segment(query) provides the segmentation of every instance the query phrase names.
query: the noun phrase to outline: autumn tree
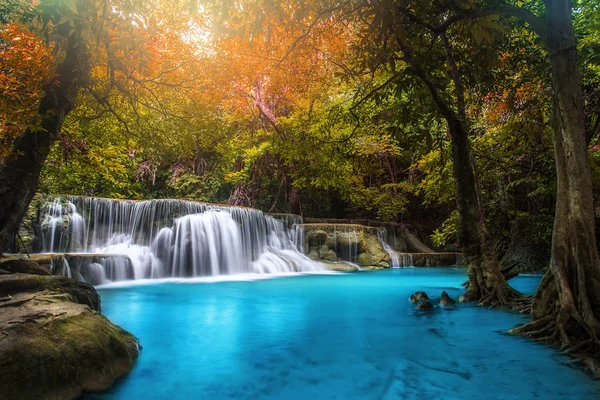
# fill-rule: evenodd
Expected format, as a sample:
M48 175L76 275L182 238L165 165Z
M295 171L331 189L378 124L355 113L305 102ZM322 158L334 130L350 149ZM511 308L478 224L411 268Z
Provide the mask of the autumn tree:
M37 10L24 6L13 11L15 20L23 17L28 24L52 26L52 39L62 53L53 77L46 84L37 111L38 120L26 127L14 140L10 150L0 165L0 254L10 234L16 231L25 212L39 184L40 172L47 156L51 145L56 139L65 116L74 108L76 96L82 81L86 78L87 66L86 46L82 42L83 20L74 20L74 1L63 5L59 5L43 10ZM7 64L8 69L2 72L6 76L16 75L11 66ZM88 3L81 3L81 12L87 12ZM11 43L3 45L11 47L15 45L15 40ZM25 66L15 66L17 71Z
M22 38L22 43L28 43L30 53L41 47L32 47L32 36L45 41L53 50L55 69L45 80L43 70L35 75L38 83L43 82L44 88L34 120L25 124L13 118L18 113L11 113L14 134L2 132L10 150L2 160L0 167L0 246L5 245L9 235L16 231L31 199L39 185L40 173L53 144L58 138L66 118L78 103L87 105L77 113L82 118L72 124L79 127L82 122L103 119L109 115L120 126L114 132L126 138L125 142L136 141L133 137L134 126L161 132L159 120L186 123L192 106L185 101L185 93L180 89L192 87L199 70L192 73L183 66L195 53L191 42L195 41L193 33L202 22L202 17L197 9L176 2L168 5L143 2L107 2L65 0L34 3L14 1L1 8L4 35L10 35L8 27L17 25L28 31ZM3 63L2 77L9 85L9 90L23 92L18 77L27 75L27 63ZM24 50L18 39L2 42L4 56ZM85 140L77 139L71 140L65 134L60 138L66 148L84 148ZM179 98L175 108L166 107L165 98ZM139 175L152 175L151 159L144 170ZM30 82L27 91L39 93L34 83ZM124 150L118 150L114 157L123 157ZM182 53L191 55L183 61L179 60ZM147 144L158 134L144 139ZM83 92L86 102L79 97Z

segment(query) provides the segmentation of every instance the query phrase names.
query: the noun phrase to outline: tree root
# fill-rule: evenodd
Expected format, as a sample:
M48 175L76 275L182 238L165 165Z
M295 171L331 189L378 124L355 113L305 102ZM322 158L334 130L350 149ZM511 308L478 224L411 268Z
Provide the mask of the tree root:
M572 310L568 311L569 317L566 322L564 318L566 310L561 310L550 314L521 326L509 330L508 334L521 336L545 343L552 346L560 349L562 354L574 357L568 364L582 364L587 371L596 379L600 379L600 341L591 328L584 321L576 310Z
M476 290L470 288L467 292L460 297L459 301L464 303L471 302L477 302L482 306L486 307L510 309L517 312L530 315L532 303L532 296L526 296L506 284L506 285L494 288L478 298L478 294Z

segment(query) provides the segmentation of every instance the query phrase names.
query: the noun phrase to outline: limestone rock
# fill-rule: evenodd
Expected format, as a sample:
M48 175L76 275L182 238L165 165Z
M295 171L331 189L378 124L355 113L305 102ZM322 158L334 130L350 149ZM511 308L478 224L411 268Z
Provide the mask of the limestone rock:
M411 303L415 304L422 301L428 301L429 299L428 295L425 292L421 291L417 291L419 292L415 292L410 298Z
M358 255L357 262L360 266L366 267L371 265L371 257L366 253L361 253Z
M327 250L326 252L322 253L321 254L321 259L325 261L330 261L334 262L338 260L337 254L332 250Z
M446 291L443 291L440 298L440 303L438 303L442 306L454 306L456 303L456 301L449 296Z
M100 298L97 292L91 285L63 276L52 275L48 276L38 276L26 274L15 274L13 275L4 275L0 276L0 299L4 297L22 292L39 292L46 291L54 293L66 293L73 297L75 302L89 306L93 310L100 311Z
M433 310L434 307L433 307L432 303L427 300L425 300L418 305L417 309L421 311L429 311Z
M335 261L342 260L354 262L366 269L378 269L391 267L390 257L380 241L382 230L378 228L354 224L304 224L300 225L304 232L304 248L308 255L312 259L327 261Z
M49 271L40 266L37 262L29 259L10 259L0 263L0 269L10 272L15 273L23 273L37 275L52 275Z
M138 355L139 347L135 337L112 323L96 311L100 308L99 297L93 287L66 277L15 274L0 276L0 360L0 392L2 398L17 400L35 399L44 400L76 399L86 392L102 391L110 387L115 380L129 371Z
M324 263L324 264L328 270L338 272L355 272L359 271L359 268L355 265L349 263L341 262L337 262L335 263Z

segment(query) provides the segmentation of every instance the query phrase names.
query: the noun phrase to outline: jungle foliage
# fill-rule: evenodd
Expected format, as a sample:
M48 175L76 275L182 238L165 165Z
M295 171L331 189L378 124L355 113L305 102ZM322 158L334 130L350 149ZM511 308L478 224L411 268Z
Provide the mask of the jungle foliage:
M434 243L441 248L456 248L458 230L452 164L452 153L447 124L438 112L422 82L408 72L409 66L392 44L378 41L394 39L384 31L387 17L368 2L212 2L173 0L164 2L107 0L100 1L12 0L0 7L0 156L6 157L14 140L25 129L39 125L35 107L65 52L57 33L62 30L82 30L90 68L73 111L66 118L42 172L41 192L143 199L173 197L256 207L271 212L300 212L307 216L368 218L418 224L431 231ZM552 109L548 62L543 44L527 25L511 17L491 15L455 24L447 32L463 77L467 117L470 126L473 161L488 226L500 253L507 247L514 220L531 215L553 216L556 178L550 123ZM589 146L596 193L600 190L600 157L597 151L600 132L600 22L600 8L594 1L577 1L573 18L579 41L580 67L585 92ZM427 47L428 37L415 29L401 34L431 71L444 96L452 98L454 87L442 48ZM447 9L495 4L478 1L442 2ZM427 15L435 2L413 6L413 15ZM513 3L543 14L541 2ZM539 237L550 240L551 222L540 227ZM403 2L383 1L378 8L395 7Z

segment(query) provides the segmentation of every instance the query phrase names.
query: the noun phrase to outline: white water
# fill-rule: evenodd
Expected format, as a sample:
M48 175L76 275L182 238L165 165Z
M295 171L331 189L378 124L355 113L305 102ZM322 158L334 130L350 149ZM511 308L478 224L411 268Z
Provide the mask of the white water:
M407 259L400 253L393 249L391 245L387 242L386 237L387 233L385 229L378 230L378 238L384 249L390 257L391 265L392 268L397 268L401 267L412 266L412 256L410 259L409 263L406 263Z
M91 256L87 264L79 266L74 274L78 278L97 285L118 281L228 275L237 274L271 274L321 271L325 266L311 260L303 254L301 233L295 226L302 221L296 216L286 216L281 221L253 209L220 206L175 200L131 201L78 197L56 198L41 211L42 231L42 252L107 254L104 258ZM126 255L129 260L119 257L113 260L109 255Z

